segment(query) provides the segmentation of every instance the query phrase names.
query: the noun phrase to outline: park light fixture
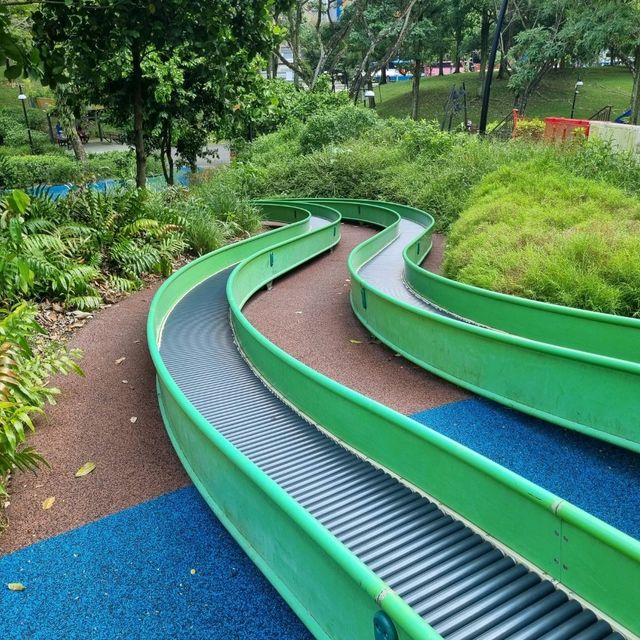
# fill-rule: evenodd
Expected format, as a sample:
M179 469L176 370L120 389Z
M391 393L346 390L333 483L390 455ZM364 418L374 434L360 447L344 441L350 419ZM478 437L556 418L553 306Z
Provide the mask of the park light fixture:
M576 101L577 97L579 93L579 89L584 86L584 82L582 80L578 80L575 85L570 118L573 119L574 117Z
M23 90L22 85L19 85L19 91L18 100L21 102L29 140L30 148L33 155L34 152L34 148L27 112L26 107L26 103L27 97Z
M373 90L369 89L364 92L364 96L365 106L371 107L375 104L373 101L375 98L375 94Z

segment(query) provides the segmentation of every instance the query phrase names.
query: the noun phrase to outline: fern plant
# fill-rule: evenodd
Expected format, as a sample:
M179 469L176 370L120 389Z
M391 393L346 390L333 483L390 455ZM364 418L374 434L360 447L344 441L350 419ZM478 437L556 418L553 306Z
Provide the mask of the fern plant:
M69 352L59 345L52 344L38 353L31 348L33 337L43 331L35 319L37 309L35 305L23 302L9 311L0 309L0 494L6 495L6 477L13 470L35 470L45 462L41 455L26 444L27 432L35 430L32 416L43 413L44 404L53 404L60 390L47 386L47 381L50 376L57 373L82 372L77 363L80 353L76 350Z
M163 205L158 196L141 190L129 189L106 194L80 187L66 198L54 201L46 195L31 198L16 190L0 201L0 303L11 305L24 298L36 300L46 298L61 300L69 307L92 311L103 303L98 285L103 284L123 292L132 291L141 285L141 277L151 272L169 275L174 258L183 252L187 245L183 236L184 219L172 209Z

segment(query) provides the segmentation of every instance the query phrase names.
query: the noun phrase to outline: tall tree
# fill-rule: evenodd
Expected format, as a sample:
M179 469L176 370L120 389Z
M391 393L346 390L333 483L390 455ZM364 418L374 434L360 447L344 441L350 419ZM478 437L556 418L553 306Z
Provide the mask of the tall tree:
M159 126L166 98L158 88L167 78L165 65L176 65L175 51L189 52L185 64L193 64L197 59L207 66L209 87L214 87L218 103L215 108L233 109L233 103L225 98L225 87L235 81L230 72L245 64L250 66L257 56L268 53L273 47L274 29L272 18L273 0L164 0L160 2L140 2L136 0L95 0L91 2L66 2L45 4L33 15L35 40L44 64L44 81L54 86L61 69L87 92L82 98L109 107L114 117L132 122L133 139L136 155L136 181L139 187L145 185L146 154L145 138Z
M569 16L566 31L575 43L574 54L595 58L602 50L610 49L630 71L633 77L633 85L631 97L631 124L640 123L640 0L584 0L573 2Z
M329 68L333 68L345 45L350 32L367 4L367 0L353 0L349 4L339 20L334 19L339 0L293 0L283 11L280 6L276 12L276 21L285 31L284 41L291 50L291 60L284 56L278 49L274 53L279 62L294 71L296 83L302 82L310 90L314 89L322 73Z

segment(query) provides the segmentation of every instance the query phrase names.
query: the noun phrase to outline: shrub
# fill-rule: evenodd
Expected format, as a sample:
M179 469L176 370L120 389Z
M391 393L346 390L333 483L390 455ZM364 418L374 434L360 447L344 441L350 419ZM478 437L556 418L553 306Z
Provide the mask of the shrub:
M448 241L444 267L446 274L461 281L494 290L559 304L615 314L640 315L640 267L636 258L640 253L640 202L614 187L595 181L550 171L548 165L535 161L516 166L504 167L486 177L474 192L473 203L453 226Z
M260 229L261 221L259 210L235 191L231 185L210 178L194 187L188 197L179 203L177 210L181 212L185 219L185 228L186 238L193 250L198 254L203 254L216 249L227 241L251 234Z
M76 182L80 179L82 166L69 156L55 155L26 155L24 156L5 156L0 159L0 187L7 188L27 187L41 183L54 184Z
M45 460L26 443L27 432L34 430L32 415L43 413L43 407L48 403L53 404L59 389L46 386L48 378L55 373L81 372L76 362L79 356L77 351L68 352L59 345L51 344L37 352L33 348L34 337L42 331L35 319L37 309L33 304L21 303L9 311L0 309L0 411L0 464L0 494L6 495L6 476L14 470L36 470Z
M377 116L369 109L350 106L345 106L333 111L320 112L310 118L301 133L300 138L300 148L303 153L307 153L321 149L326 145L339 143L354 138L360 137L363 133L377 124Z
M98 285L106 283L118 290L127 291L137 288L144 274L154 272L169 275L173 261L186 247L182 232L183 219L162 203L160 195L141 190L132 189L102 193L88 189L80 189L56 201L43 197L29 198L26 194L15 190L0 203L0 304L11 305L23 298L36 300L45 298L61 300L70 307L89 310L99 307L103 300Z
M543 140L546 123L542 120L533 118L535 119L529 119L519 120L514 133L514 137L527 141L533 141L538 142Z

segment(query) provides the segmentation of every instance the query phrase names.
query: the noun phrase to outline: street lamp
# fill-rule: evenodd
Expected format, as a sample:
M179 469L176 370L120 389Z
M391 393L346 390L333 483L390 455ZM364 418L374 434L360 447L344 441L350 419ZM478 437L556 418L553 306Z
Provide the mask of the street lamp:
M27 114L26 105L27 96L24 94L23 90L22 85L19 85L19 93L18 98L22 104L23 112L27 130L31 152L34 153L34 147Z
M579 93L579 87L580 89L583 85L584 87L584 82L580 80L578 80L575 85L571 112L570 118L573 119L574 117L576 101L577 97Z
M373 107L375 104L374 100L375 98L375 94L373 90L369 89L364 92L364 98L365 106L369 107Z

